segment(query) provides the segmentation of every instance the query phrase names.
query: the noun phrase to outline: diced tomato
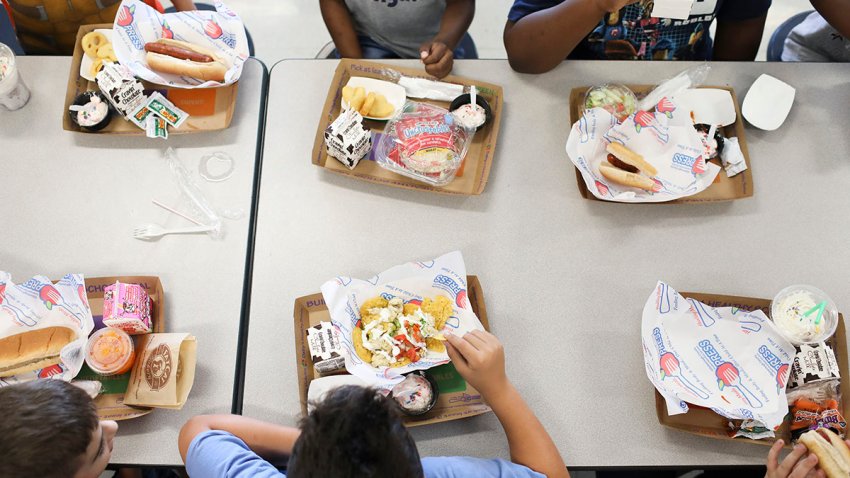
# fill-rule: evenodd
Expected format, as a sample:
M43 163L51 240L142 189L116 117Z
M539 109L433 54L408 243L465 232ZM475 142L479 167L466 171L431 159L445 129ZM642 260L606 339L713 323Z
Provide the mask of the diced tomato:
M412 333L414 340L421 343L423 340L423 338L419 324L414 324L413 327L413 333Z
M417 350L413 348L409 348L405 353L405 357L411 360L411 362L415 362L419 360L419 357L416 351Z
M362 320L358 319L358 321L356 323L356 327L362 330L364 328L362 322Z

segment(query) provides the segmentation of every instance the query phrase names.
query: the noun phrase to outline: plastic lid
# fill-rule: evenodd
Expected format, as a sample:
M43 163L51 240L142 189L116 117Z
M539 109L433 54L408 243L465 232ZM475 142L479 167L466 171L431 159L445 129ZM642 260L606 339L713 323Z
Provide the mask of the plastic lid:
M133 339L123 330L111 327L105 327L93 333L90 337L86 346L85 363L95 372L102 375L113 375L127 372L132 367L135 356Z
M742 114L752 125L763 130L772 131L778 129L784 122L791 110L795 96L796 89L778 79L766 74L762 74L749 89L742 106Z
M781 290L775 297L771 303L770 310L770 317L780 334L795 345L816 343L824 341L834 334L838 323L838 310L836 305L826 293L812 286L799 284L787 287Z

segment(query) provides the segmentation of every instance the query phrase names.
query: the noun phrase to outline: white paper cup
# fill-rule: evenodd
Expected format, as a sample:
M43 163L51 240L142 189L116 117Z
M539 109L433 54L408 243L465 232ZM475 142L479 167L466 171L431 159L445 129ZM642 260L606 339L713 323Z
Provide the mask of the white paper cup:
M27 104L30 98L30 91L20 76L17 66L15 55L9 47L4 44L0 43L0 105L10 111L18 110Z

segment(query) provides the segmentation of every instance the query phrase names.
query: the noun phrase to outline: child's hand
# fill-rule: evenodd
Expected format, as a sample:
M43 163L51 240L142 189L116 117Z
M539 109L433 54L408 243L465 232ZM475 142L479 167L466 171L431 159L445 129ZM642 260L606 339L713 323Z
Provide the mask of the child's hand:
M438 41L434 41L423 44L420 48L420 57L425 66L426 72L435 77L442 78L446 76L451 72L453 64L453 52L446 44Z
M624 7L631 4L636 3L641 0L596 0L598 7L604 11L612 13L618 11Z
M795 445L792 452L780 463L778 461L781 450L784 444L784 440L777 440L771 448L768 455L767 466L767 472L765 478L826 478L824 472L816 468L818 462L817 457L813 454L807 454L807 449L804 445L800 444Z
M503 346L495 336L487 332L475 330L460 337L446 332L448 354L457 370L465 380L483 395L485 399L495 393L506 388L508 380L505 371L505 362Z

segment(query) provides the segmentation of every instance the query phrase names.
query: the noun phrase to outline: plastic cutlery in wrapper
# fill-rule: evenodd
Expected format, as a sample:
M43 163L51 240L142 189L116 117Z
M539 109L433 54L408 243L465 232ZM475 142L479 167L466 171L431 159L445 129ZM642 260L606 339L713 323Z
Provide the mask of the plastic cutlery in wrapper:
M94 327L91 311L86 295L85 283L82 274L67 274L55 284L44 276L35 276L20 284L14 283L10 274L0 271L0 341L6 341L20 334L28 334L27 338L20 341L18 349L22 360L48 362L58 353L58 363L41 366L37 369L0 378L0 386L42 378L53 378L69 381L75 377L84 363L84 350L87 339ZM66 344L58 351L54 351L50 344L54 339ZM44 352L26 354L30 344L34 348L45 348ZM12 364L11 369L24 368L18 364ZM3 347L10 347L15 344L7 342Z
M677 103L665 97L658 102L654 112L637 111L618 124L616 118L603 108L588 109L573 126L566 144L566 151L574 165L578 168L589 191L598 199L621 202L664 202L699 193L711 185L721 168L717 165L706 161L703 156L704 146L701 138L694 128L689 113L678 107ZM657 169L657 174L649 179L656 183L653 192L619 184L606 178L600 171L600 165L606 162L608 154L606 147L612 142L620 143L639 154Z
M387 391L403 379L402 374L418 370L428 369L449 362L449 356L444 352L430 351L417 361L398 368L376 367L363 361L355 351L353 335L360 319L360 308L366 301L379 296L388 300L396 297L401 298L405 304L421 304L424 299L442 296L449 298L452 305L452 313L444 328L459 336L473 330L483 330L483 326L473 311L467 295L467 275L461 252L454 251L427 262L411 262L394 267L366 280L338 277L323 284L321 290L333 324L339 333L346 370L369 384Z
M772 323L760 310L749 312L733 307L715 308L691 299L687 299L663 282L659 282L644 306L642 321L642 339L645 364L648 377L658 391L666 399L668 415L687 413L689 404L708 408L729 419L754 420L769 430L776 430L782 423L788 409L785 393L785 386L795 354L794 346L780 336Z
M128 67L135 76L153 83L180 88L194 88L217 87L231 84L239 80L244 62L249 56L247 38L243 24L239 16L220 1L215 2L216 11L190 11L166 14L162 14L150 7L140 0L123 0L116 16L113 27L113 47L119 63ZM211 50L224 59L228 66L224 82L204 81L190 77L159 72L150 69L146 61L145 43L157 41L161 38L179 40Z

